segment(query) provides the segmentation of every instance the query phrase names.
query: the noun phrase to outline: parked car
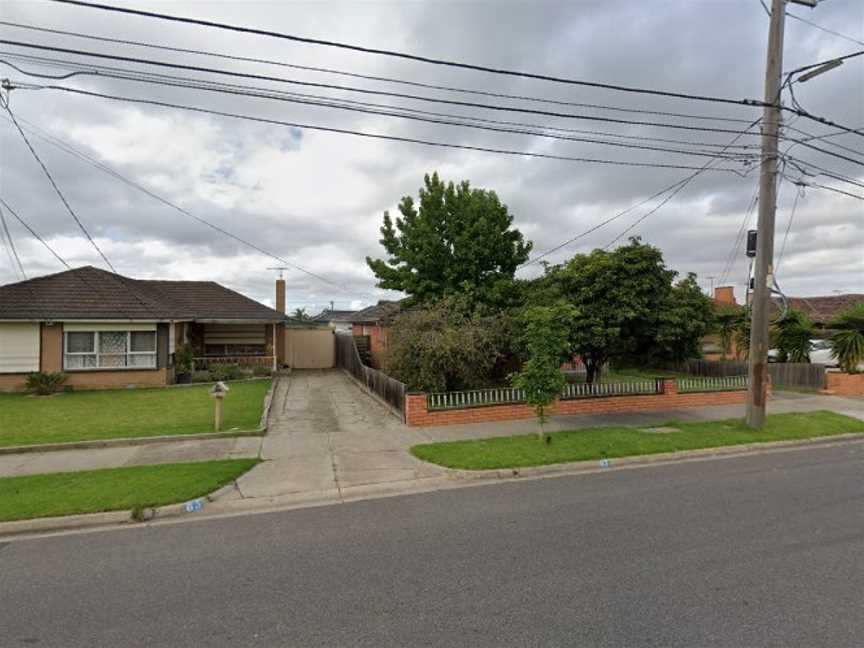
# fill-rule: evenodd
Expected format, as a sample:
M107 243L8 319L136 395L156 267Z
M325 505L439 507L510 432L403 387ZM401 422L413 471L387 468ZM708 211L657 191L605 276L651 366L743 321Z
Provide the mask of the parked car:
M830 342L823 339L811 339L811 350L809 355L809 359L811 363L823 364L829 367L837 367L838 363L832 352ZM779 349L770 349L768 353L768 362L778 362L779 358Z
M830 342L828 340L821 339L817 340L811 340L813 346L809 355L810 363L816 363L823 364L830 367L834 367L838 366L838 362L832 351Z

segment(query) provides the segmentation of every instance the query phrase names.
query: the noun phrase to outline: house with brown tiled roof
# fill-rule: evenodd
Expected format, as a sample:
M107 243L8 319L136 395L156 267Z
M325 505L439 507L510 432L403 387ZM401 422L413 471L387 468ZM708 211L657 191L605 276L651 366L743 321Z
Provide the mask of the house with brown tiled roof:
M856 305L864 303L864 294L839 294L827 296L799 297L787 297L788 308L804 313L816 326L823 328L829 327L831 322L837 318L840 314ZM778 311L781 307L781 300L774 298L773 303L773 310Z
M63 372L68 375L66 384L76 388L103 388L165 385L174 381L174 353L185 344L191 348L197 368L205 368L214 361L275 368L286 363L286 355L292 346L285 332L292 328L311 328L285 316L284 281L277 282L277 306L275 310L213 281L173 281L139 280L88 266L0 286L0 390L22 390L29 371Z

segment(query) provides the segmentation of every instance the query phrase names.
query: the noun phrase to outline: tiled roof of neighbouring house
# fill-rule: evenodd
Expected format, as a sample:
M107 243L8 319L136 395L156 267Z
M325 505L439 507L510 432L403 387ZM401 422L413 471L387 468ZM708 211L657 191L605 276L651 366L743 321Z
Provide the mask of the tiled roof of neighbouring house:
M215 282L137 280L89 266L85 266L0 287L0 320L54 320L97 319L142 320L203 319L231 319L270 322L288 320L284 315Z
M382 300L377 304L356 312L349 320L354 323L388 323L403 311L405 305L400 301L390 301Z
M844 294L840 295L807 297L787 297L789 308L802 312L814 323L827 325L841 313L855 305L864 303L864 294ZM774 309L780 309L780 300L776 298L772 299Z
M325 310L311 318L312 321L321 322L328 322L337 321L350 322L357 311L347 310Z

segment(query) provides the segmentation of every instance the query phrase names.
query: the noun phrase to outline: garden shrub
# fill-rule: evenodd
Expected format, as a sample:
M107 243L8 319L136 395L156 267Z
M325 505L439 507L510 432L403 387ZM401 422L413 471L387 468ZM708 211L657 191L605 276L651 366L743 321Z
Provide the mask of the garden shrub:
M212 382L213 380L209 371L205 370L201 370L195 371L192 374L191 382L196 383L203 383Z
M242 372L238 364L232 363L211 363L209 366L209 373L212 381L217 381L236 380L242 376Z
M258 377L264 377L272 375L272 369L269 367L259 366L255 366L252 371L252 375Z
M388 353L385 366L387 373L406 384L411 389L430 391L449 391L484 387L505 382L513 339L510 333L510 319L506 315L484 316L472 313L456 298L447 298L425 308L411 310L399 316L391 329Z
M26 384L27 389L34 392L39 395L49 395L58 391L67 378L67 374L60 372L32 372L27 375Z

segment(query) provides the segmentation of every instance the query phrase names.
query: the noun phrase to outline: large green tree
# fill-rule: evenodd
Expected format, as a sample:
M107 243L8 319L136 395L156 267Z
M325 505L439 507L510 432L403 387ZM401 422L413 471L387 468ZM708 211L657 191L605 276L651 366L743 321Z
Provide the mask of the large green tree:
M509 302L514 291L513 278L516 268L528 259L532 243L524 241L521 231L512 227L513 217L494 191L472 188L466 180L458 184L444 182L435 174L424 176L424 185L419 191L419 203L410 196L403 196L398 208L401 215L392 220L389 213L385 212L380 241L387 254L387 259L365 259L378 279L378 287L405 292L417 302L433 301L445 295L468 294L475 303L496 307Z
M713 329L715 318L714 305L712 300L704 294L698 284L695 274L691 273L671 287L665 301L660 310L656 338L648 350L648 357L677 362L681 362L689 358L701 356L703 337Z
M586 366L588 382L593 382L601 369L608 361L636 355L644 356L655 346L664 314L663 309L669 306L671 289L676 273L666 268L660 250L633 238L628 244L611 251L597 249L588 254L577 255L564 265L547 269L547 276L540 280L532 300L539 301L559 298L576 307L579 315L574 318L571 333L572 350L582 358Z

